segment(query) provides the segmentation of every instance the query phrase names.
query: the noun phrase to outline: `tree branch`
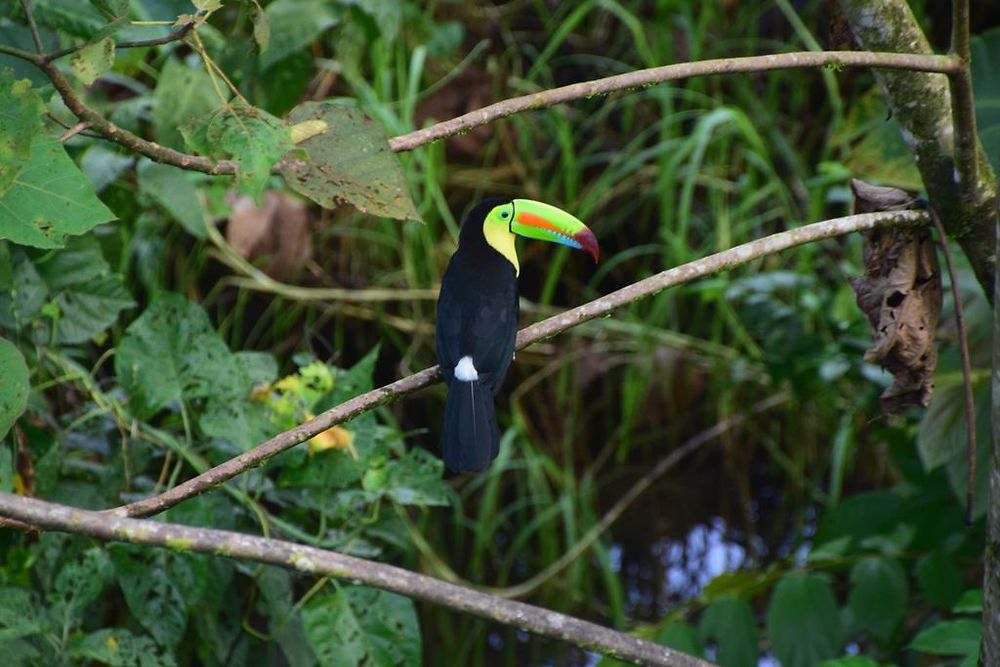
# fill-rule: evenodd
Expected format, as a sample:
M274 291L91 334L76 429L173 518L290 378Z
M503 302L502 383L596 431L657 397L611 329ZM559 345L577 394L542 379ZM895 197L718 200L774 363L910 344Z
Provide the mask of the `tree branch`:
M393 566L289 542L227 531L192 527L155 521L116 517L0 492L0 514L47 529L86 535L97 539L177 549L264 563L316 576L328 576L351 580L509 625L540 635L570 642L581 647L640 664L670 667L711 667L706 661L600 625L523 603L503 599Z
M158 46L182 40L194 29L195 23L193 20L178 29L162 37L144 40L140 40L120 42L115 44L115 49L121 49L140 48ZM76 52L89 45L89 43L85 43L69 47L50 53L44 55L44 60L50 62Z
M954 74L962 64L951 56L844 51L834 52L797 52L749 57L698 61L651 68L575 84L505 100L435 125L389 139L390 148L396 152L407 151L513 114L546 107L574 100L696 76L827 66L832 67L850 66L913 70ZM48 76L70 110L83 122L89 122L94 130L110 140L158 162L213 175L235 175L236 164L228 160L217 161L201 156L185 153L151 142L115 125L85 104L50 59L0 45L0 52L32 62Z
M923 211L900 211L862 214L829 220L775 234L669 269L592 301L527 327L519 332L516 346L520 349L592 320L609 314L616 309L671 287L742 265L759 258L796 246L849 233L892 225L921 225L930 223L929 213ZM274 456L324 431L385 403L434 383L438 378L438 368L434 366L353 398L231 459L160 494L107 511L118 516L149 516L163 511L186 499L202 493L250 469L261 465Z
M35 19L31 0L21 0L21 5L28 21L34 42L39 55L44 51L44 47L37 24Z
M959 188L964 202L968 205L974 202L977 177L977 138L975 113L970 69L971 63L969 28L969 6L967 0L953 0L952 52L962 63L962 69L950 77L953 121L956 141L955 152L956 167L960 178Z
M786 69L822 67L866 67L923 71L951 74L957 71L959 64L955 58L946 56L875 52L845 51L799 52L687 62L640 70L590 81L582 82L504 100L429 127L390 139L389 144L394 151L406 151L454 135L507 116L530 110L553 106L560 103L692 77L736 73L747 73Z
M875 77L912 153L932 205L938 212L948 234L960 244L988 298L992 301L996 260L994 243L997 220L997 185L991 168L976 140L971 86L968 82L968 63L958 51L953 56L955 69L949 72L954 99L949 95L948 80L932 74L876 70ZM927 55L932 53L930 45L905 0L885 0L875 3L865 0L840 0L840 4L857 41L863 48L881 51L904 51ZM964 50L967 59L967 9L955 6L956 42L952 48Z

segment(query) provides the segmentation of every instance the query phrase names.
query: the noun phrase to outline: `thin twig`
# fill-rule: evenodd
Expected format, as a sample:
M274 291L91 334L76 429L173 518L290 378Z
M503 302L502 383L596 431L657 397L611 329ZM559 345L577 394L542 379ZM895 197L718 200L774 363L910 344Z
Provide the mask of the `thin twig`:
M672 649L609 628L520 602L503 599L393 566L289 542L227 531L192 527L156 521L122 518L0 492L0 514L47 529L86 535L98 539L177 549L269 564L315 576L329 576L358 582L481 617L640 664L673 667L709 667L710 663Z
M90 123L86 122L80 122L68 129L59 137L58 142L64 143L74 136L82 132L90 127Z
M163 45L182 40L193 30L195 24L193 21L162 37L144 40L126 41L117 43L114 45L116 49L126 49L151 47ZM45 54L44 59L50 62L76 52L91 44L89 43L80 44L65 48L51 53Z
M21 5L29 24L36 49L40 55L44 52L44 47L36 21L34 15L31 0L21 0Z
M510 115L575 100L697 76L756 72L784 69L823 67L865 67L910 70L954 74L960 66L955 58L947 56L847 51L801 52L687 62L639 70L595 80L577 83L509 99L482 108L432 126L390 139L389 144L394 151L404 151L457 134Z
M952 95L952 113L954 126L956 171L960 179L959 188L965 202L972 202L975 196L978 166L976 123L970 68L971 62L969 27L969 7L968 0L953 0L952 49L953 54L961 64L961 68L949 77Z
M964 389L965 417L967 429L967 484L965 521L967 525L972 525L974 516L975 490L977 459L977 442L974 395L972 380L971 362L961 300L961 295L945 230L935 210L928 207L934 225L938 233L938 238L944 257L954 301L956 326L962 367Z
M527 327L519 332L516 346L520 349L592 320L609 314L616 309L669 288L701 277L737 267L759 258L807 243L882 226L927 224L930 216L926 211L897 211L855 215L820 222L768 236L667 270L592 301ZM118 516L149 516L163 511L190 497L200 494L250 469L261 465L274 456L332 427L397 398L427 386L438 380L438 368L434 366L353 398L241 454L158 495L107 511Z

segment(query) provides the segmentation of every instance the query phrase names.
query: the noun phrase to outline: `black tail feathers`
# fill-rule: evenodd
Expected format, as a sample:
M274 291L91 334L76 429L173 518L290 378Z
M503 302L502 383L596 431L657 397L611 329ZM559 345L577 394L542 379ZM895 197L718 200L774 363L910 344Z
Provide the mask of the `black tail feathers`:
M493 392L486 388L481 381L464 382L456 380L450 383L446 405L441 449L444 461L448 469L454 472L474 472L484 470L499 452L499 429L496 421Z

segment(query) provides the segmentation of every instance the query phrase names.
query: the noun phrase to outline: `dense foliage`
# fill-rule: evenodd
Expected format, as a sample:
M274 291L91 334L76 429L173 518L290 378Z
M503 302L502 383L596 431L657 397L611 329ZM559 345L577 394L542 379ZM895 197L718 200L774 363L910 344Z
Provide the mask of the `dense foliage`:
M87 47L56 61L85 103L117 125L161 146L233 162L236 176L215 176L158 163L82 129L42 71L17 56L0 56L0 489L87 508L108 508L161 491L369 388L433 364L434 294L467 204L489 192L524 195L562 205L595 229L606 258L597 269L562 249L523 247L521 284L526 322L606 293L652 273L775 231L847 213L849 176L920 189L917 173L867 71L797 71L699 79L523 114L397 157L385 139L509 96L670 62L842 45L825 3L519 2L500 4L317 0L33 0L44 48ZM444 392L428 390L332 429L213 491L159 515L162 520L283 537L479 585L654 639L725 665L796 665L974 664L978 649L987 445L990 310L969 270L959 266L975 364L981 440L976 523L964 526L964 427L954 327L944 318L935 398L927 412L886 418L877 402L887 374L862 360L871 337L847 281L861 271L861 238L846 238L799 249L653 297L519 354L501 398L502 457L482 476L444 480L436 451ZM5 664L572 664L593 662L583 651L367 587L209 556L5 529L0 534L0 634ZM987 148L998 146L997 79L984 74L1000 63L1000 34L982 9L973 53L981 135ZM0 44L33 51L33 35L21 2L0 0ZM662 478L645 477L669 452L717 423L727 426ZM150 47L115 49L114 43L166 36L177 19L197 24L184 39ZM936 42L946 17L913 2ZM631 506L611 509L635 485L653 481ZM592 532L608 511L622 513L609 530Z

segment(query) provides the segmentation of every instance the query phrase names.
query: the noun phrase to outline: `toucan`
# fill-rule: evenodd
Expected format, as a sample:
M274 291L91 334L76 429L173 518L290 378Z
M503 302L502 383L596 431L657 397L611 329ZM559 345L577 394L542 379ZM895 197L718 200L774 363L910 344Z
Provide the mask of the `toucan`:
M517 281L520 269L514 239L519 236L557 243L587 252L598 262L599 250L596 238L590 229L574 216L552 205L527 199L487 198L473 207L461 225L457 250L452 255L443 278L437 305L436 350L441 374L448 388L441 445L442 457L448 469L456 473L482 471L497 456L499 448L499 429L495 418L494 398L513 359L519 312Z

